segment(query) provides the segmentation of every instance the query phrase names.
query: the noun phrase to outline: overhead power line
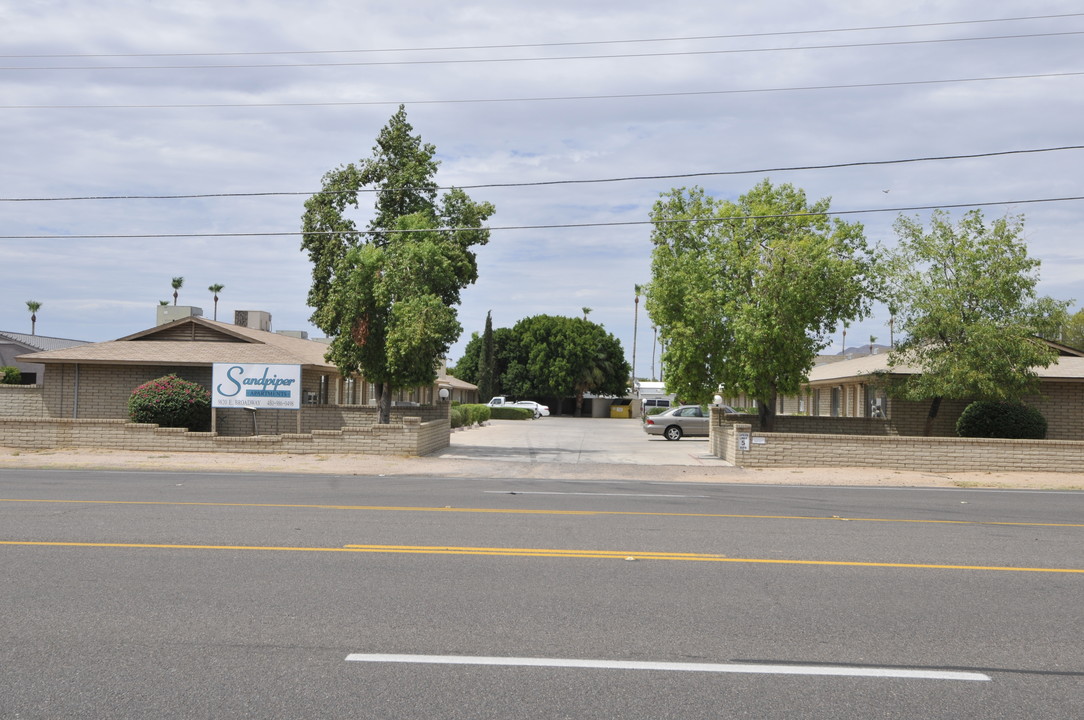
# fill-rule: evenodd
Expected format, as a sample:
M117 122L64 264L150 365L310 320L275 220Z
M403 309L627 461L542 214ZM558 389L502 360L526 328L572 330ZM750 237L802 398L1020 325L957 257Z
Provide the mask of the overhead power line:
M504 188L554 186L656 180L668 180L816 170L918 163L924 162L973 159L1054 152L1069 150L1084 150L1084 145L1067 145L1054 147L998 151L979 153L920 157L900 159L866 161L796 166L782 166L769 168L670 174L629 176L604 178L495 183L448 186L438 186L436 190ZM0 197L0 202L44 202L110 200L156 200L308 196L319 194L345 194L353 191L319 191L284 191L155 195L117 195L42 197ZM380 188L359 188L358 193L380 193ZM412 188L400 188L405 191Z
M259 103L135 104L94 105L88 104L40 105L0 105L0 110L29 109L206 109L286 107L290 108L323 107L472 104L637 99L734 95L783 92L878 88L1037 79L1079 77L1083 72L1047 73L942 79L783 87L696 91L529 97L428 100L395 100Z
M0 54L2 59L113 58L168 57L200 57L300 55L362 54L397 52L418 52L565 47L736 39L794 36L805 35L954 26L1082 17L1084 13L1066 13L1060 14L952 21L843 28L673 37L539 43L497 44L331 50L239 51L146 53L26 54Z
M351 232L359 234L389 234L430 233L436 231L505 231L640 226L666 224L685 224L727 222L746 220L794 217L825 216L829 217L894 212L910 212L924 210L952 209L1078 201L1084 200L1084 196L1063 197L967 203L908 206L854 210L832 210L824 212L733 216L721 218L704 218L658 221L621 221L485 227L481 228L459 227L428 229L410 229L386 231L356 230ZM307 235L329 235L348 234L343 231L325 231L306 233L299 230L279 232L166 233L152 234L86 234L64 235L10 235L0 236L0 240L72 240L95 239L168 239L203 238L292 237Z
M440 65L463 65L584 60L648 58L763 53L835 49L851 49L877 47L920 45L1082 35L1084 31L1060 31L1054 32L992 36L850 43L781 47L674 51L612 54L494 58L425 59L300 63L216 64L184 65L111 65L47 66L0 66L0 71L24 71L28 72L47 71L188 70L259 69Z

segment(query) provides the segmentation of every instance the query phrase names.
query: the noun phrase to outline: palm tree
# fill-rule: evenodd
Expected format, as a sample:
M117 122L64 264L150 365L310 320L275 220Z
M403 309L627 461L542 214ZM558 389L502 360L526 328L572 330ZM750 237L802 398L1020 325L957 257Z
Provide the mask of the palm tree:
M217 322L217 306L219 298L217 294L224 289L224 285L220 284L213 284L208 287L208 290L213 293L214 310L214 314L213 319Z
M174 290L173 294L174 302L174 306L178 305L177 304L178 294L178 290L183 286L184 280L183 276L172 277L172 287Z
M42 303L30 300L32 301L26 301L27 307L31 314L32 328L32 335L36 335L36 313L42 305Z
M843 322L842 339L842 346L841 355L846 355L846 341L847 329L849 328L849 324L848 320Z
M160 306L167 306L169 305L169 301L167 300L159 300Z
M876 342L877 338L876 336L872 335L870 335L870 354L872 355L874 351L874 343Z
M584 318L582 319L587 320L588 315L592 310L592 308L586 306L581 308L584 314Z
M893 304L889 304L889 308L890 316L888 325L890 330L890 347L894 348L894 333L895 317L898 311L896 306Z
M636 381L636 351L638 322L638 310L639 298L644 286L638 284L634 284L634 334L632 358L632 381L634 385Z

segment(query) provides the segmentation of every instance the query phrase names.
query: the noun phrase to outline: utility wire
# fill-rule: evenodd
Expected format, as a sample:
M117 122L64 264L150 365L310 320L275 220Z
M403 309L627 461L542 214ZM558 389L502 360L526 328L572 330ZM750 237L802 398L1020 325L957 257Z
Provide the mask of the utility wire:
M466 46L444 46L332 50L240 51L171 53L83 54L44 54L0 55L1 59L116 58L169 57L267 56L272 55L311 55L447 51L539 48L670 42L793 36L800 35L939 27L1081 17L1084 13L1065 13L1059 14L940 22L842 28L676 37L555 42L547 43L493 44Z
M1055 32L974 37L852 43L782 47L680 51L538 57L434 59L304 63L214 64L188 65L171 65L51 66L0 66L0 71L98 71L143 70L272 69L291 68L399 66L432 65L463 65L554 61L647 58L716 55L781 52L832 49L848 49L1000 40L1037 38L1082 35L1084 31L1062 31Z
M395 100L275 103L212 103L137 105L99 105L77 104L53 105L0 105L0 110L29 109L206 109L286 107L290 108L419 105L435 105L546 102L563 101L640 99L714 96L784 92L879 88L1032 79L1078 77L1084 72L1062 72L984 77L826 85L700 91L533 97L509 98L488 98L437 100Z
M173 233L163 234L88 234L66 235L22 235L0 236L0 240L65 240L88 239L171 239L196 238L293 237L307 235L378 234L400 234L467 231L502 231L640 226L728 222L761 219L772 219L794 217L827 217L894 212L907 212L923 210L951 209L1077 201L1084 200L1084 196L1063 197L969 203L947 204L817 212L682 219L655 221L622 221L486 227L477 228L471 227L436 228L391 230L361 230L304 232L300 231L272 232Z
M478 184L455 186L437 186L436 190L506 188L554 186L656 180L667 180L741 175L905 164L925 162L985 158L1084 149L1084 145L1067 145L1055 147L1011 150L968 154L916 157L912 158L796 166L783 166L770 168L655 175L646 175L605 178L539 181ZM348 194L355 191L332 191L320 190L312 192L290 191L185 194L169 195L118 195L47 197L0 197L0 202L45 202L107 200L157 200L235 198ZM375 193L382 192L381 188L358 188L357 193ZM415 188L406 187L393 189L404 193Z

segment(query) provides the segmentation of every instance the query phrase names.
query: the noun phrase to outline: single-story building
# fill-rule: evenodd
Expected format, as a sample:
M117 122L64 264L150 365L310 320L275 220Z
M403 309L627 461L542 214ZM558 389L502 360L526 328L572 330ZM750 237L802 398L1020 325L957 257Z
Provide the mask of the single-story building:
M6 331L0 331L0 367L16 367L22 373L21 384L26 385L33 385L38 383L44 372L44 366L38 363L21 362L16 358L26 354L52 350L56 350L88 344L86 341L75 340Z
M800 427L818 428L814 432L832 432L831 425L817 422L787 423L787 416L801 416L817 418L864 418L886 422L867 425L870 434L887 434L907 436L923 435L930 401L911 401L890 397L883 386L883 375L899 377L919 373L917 368L900 366L889 368L888 353L859 356L814 366L801 393L778 398L776 431L801 432ZM1060 355L1054 364L1036 370L1039 380L1039 394L1023 398L1023 402L1039 410L1048 421L1048 439L1084 440L1084 352L1055 342L1046 340ZM944 399L941 404L931 435L944 437L955 436L955 423L971 400ZM755 401L743 395L724 397L724 403L738 407L754 407ZM862 424L851 424L856 428L847 432L858 434Z
M127 401L133 390L144 382L172 373L210 389L214 363L300 365L303 404L300 410L220 408L215 411L215 432L220 436L239 436L296 434L372 426L377 415L375 386L360 377L345 377L323 357L329 348L326 343L249 326L258 322L261 313L245 311L234 315L240 325L211 320L193 314L111 341L41 351L20 355L19 362L37 364L45 369L32 398L23 393L15 403L12 393L0 392L0 417L37 417L56 420L120 420L128 418ZM396 390L393 398L392 423L401 423L404 417L417 418L423 423L448 418L448 402L442 402L438 393L443 387L451 392L448 400L469 398L475 386L440 373L433 386Z

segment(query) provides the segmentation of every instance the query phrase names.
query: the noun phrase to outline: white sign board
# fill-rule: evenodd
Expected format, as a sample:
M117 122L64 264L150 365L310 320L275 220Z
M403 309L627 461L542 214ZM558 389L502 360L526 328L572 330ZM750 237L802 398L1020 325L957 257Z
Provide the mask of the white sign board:
M750 451L750 443L751 433L738 433L738 451Z
M212 378L212 408L229 408L288 409L299 410L301 405L301 366L277 364L244 364L214 363Z

